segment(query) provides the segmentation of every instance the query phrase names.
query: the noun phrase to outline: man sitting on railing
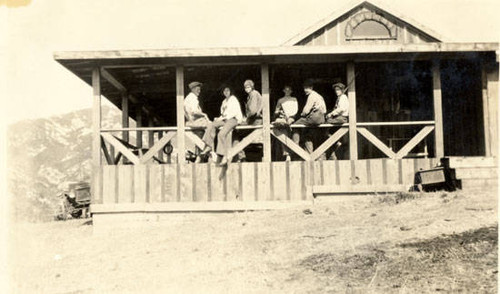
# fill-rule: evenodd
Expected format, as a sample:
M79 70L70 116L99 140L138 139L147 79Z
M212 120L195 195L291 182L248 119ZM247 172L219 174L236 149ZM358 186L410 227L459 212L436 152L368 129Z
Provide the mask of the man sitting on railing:
M349 108L349 103L348 98L345 94L346 88L344 84L340 83L336 83L331 86L334 90L337 97L334 109L326 115L326 122L332 124L337 125L341 125L348 122ZM335 152L342 144L339 140L335 145L333 149L331 154L330 159L337 159ZM331 132L327 134L331 137ZM335 128L334 131L338 129L339 128Z
M188 84L191 91L186 97L184 101L184 108L186 123L186 127L197 127L206 128L210 121L206 113L203 112L199 104L198 98L201 92L202 83L195 81ZM202 130L194 131L194 133L200 137L203 137L204 131ZM199 148L196 147L196 154L199 154L200 152ZM197 159L198 162L200 160L199 155Z
M295 117L298 111L298 105L297 98L291 96L292 91L292 87L289 85L284 85L283 91L285 95L277 101L277 103L274 114L275 120L273 124L277 133L283 133L289 138L291 131L290 126L295 121ZM290 161L290 155L287 149L281 144L276 146L278 146L280 153L282 153L286 160L286 161ZM298 146L299 142L299 139L297 135L294 141Z
M301 116L294 124L300 124L308 126L316 126L321 124L325 122L326 105L323 97L315 91L313 89L313 84L312 80L306 80L303 85L305 94L308 96L306 104L303 109ZM313 129L309 129L305 128L302 132L305 148L308 153L313 153L314 149L313 142L313 138L317 136L318 134L317 130ZM292 134L294 141L299 141L300 137L298 130Z

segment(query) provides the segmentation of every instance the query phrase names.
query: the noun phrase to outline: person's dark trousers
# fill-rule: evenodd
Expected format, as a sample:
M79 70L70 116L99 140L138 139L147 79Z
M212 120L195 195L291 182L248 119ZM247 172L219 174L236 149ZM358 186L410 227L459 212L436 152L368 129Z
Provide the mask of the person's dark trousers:
M330 160L331 159L336 159L343 158L343 156L339 156L339 155L343 155L344 152L342 152L348 142L347 138L347 134L342 137L336 142L340 142L342 147L338 147L336 143L325 152L325 155L329 155ZM327 136L330 137L338 130L339 130L341 125L345 123L348 123L348 117L346 116L333 116L335 117L330 117L326 119L326 123L332 124L335 126L330 129L332 130L327 131ZM339 148L343 148L339 150L336 149Z
M325 122L325 118L324 113L318 111L314 111L309 114L305 117L299 118L294 124L300 124L308 126L313 128L303 128L301 133L299 130L294 130L292 137L295 143L296 142L300 141L300 137L302 137L304 141L304 147L308 153L312 153L314 150L313 138L317 137L321 132L313 126L317 126Z

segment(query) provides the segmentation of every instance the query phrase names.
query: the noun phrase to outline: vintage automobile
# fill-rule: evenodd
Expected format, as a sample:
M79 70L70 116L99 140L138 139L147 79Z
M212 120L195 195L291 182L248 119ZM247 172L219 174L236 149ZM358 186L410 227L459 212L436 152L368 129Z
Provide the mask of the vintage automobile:
M75 218L79 218L83 215L84 219L88 216L91 199L90 186L88 182L72 182L64 184L66 186L63 190L59 195L60 199L60 203L58 209L56 213L56 219L61 220L66 220L70 217Z

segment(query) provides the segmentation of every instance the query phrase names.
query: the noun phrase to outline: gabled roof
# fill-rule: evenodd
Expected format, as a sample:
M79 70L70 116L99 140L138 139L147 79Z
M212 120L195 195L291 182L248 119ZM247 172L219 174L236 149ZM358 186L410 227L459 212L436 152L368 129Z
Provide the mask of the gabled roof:
M377 5L373 4L374 0L367 1L363 0L354 0L347 5L342 9L336 11L290 39L283 44L283 46L293 46L320 29L346 15L362 6L369 8L376 11L381 11L394 17L400 21L429 36L441 42L448 41L445 38L431 29L404 15L396 11L396 10L384 3L384 4L377 2Z

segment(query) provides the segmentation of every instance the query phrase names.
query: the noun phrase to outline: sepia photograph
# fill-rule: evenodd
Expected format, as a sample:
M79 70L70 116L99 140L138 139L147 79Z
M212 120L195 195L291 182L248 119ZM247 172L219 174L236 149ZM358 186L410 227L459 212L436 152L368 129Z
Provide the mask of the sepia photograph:
M500 4L497 0L212 0L84 0L0 0L0 163L0 293L88 294L93 293L498 293L498 155Z

